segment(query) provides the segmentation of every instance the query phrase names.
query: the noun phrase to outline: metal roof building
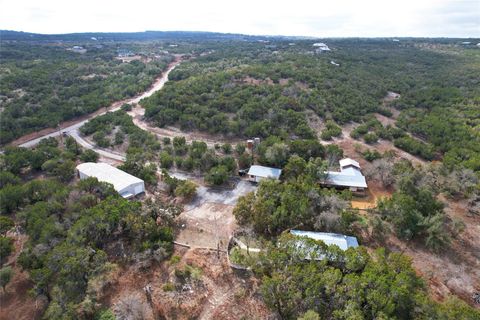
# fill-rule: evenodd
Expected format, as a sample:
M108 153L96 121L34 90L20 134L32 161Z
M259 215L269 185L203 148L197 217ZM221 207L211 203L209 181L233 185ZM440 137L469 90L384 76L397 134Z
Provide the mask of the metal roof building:
M141 193L145 192L145 188L144 181L110 165L105 163L96 163L88 162L78 165L76 168L78 172L80 179L85 179L91 177L95 177L100 181L112 184L115 190L124 198L129 198Z
M325 180L323 182L324 185L336 187L342 187L349 188L353 191L362 191L368 187L365 178L362 174L360 170L360 166L358 162L350 158L346 158L339 161L340 165L340 172L334 171L327 171Z
M315 240L319 240L323 241L327 245L337 245L340 249L345 250L351 247L358 247L358 242L356 237L348 236L339 234L331 233L316 232L306 231L292 230L289 232L293 235L303 237L307 237Z
M261 180L266 178L275 179L279 179L280 176L282 171L281 169L274 168L257 165L252 165L254 166L251 166L248 172L249 177L251 181L259 182Z

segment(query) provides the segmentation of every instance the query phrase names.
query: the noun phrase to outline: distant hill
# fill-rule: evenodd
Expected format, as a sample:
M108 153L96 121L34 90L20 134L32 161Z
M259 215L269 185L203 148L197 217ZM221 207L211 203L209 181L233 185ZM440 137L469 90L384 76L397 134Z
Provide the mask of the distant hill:
M159 31L104 33L99 32L87 33L53 34L43 34L5 30L0 30L0 39L3 41L7 40L14 41L95 41L95 39L102 41L121 41L164 40L215 40L219 41L246 40L252 41L270 39L307 39L304 37L273 36L258 36L237 34L210 32L192 31Z

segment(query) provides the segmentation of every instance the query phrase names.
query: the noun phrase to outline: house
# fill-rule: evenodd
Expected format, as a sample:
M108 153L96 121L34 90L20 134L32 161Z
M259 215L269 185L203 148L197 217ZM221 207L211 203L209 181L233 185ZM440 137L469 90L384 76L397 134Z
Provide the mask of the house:
M330 51L331 49L324 43L315 43L314 42L313 47L317 47L316 48L315 52L317 53L321 53L323 51Z
M346 158L339 161L340 165L340 172L334 171L329 171L325 172L326 176L322 184L328 187L334 187L340 189L349 189L353 192L363 192L367 187L366 179L361 172L361 168L358 162L350 158Z
M282 170L280 169L268 167L258 165L254 165L252 166L251 166L247 174L248 174L249 180L255 182L259 182L263 179L269 178L270 179L276 179L278 180L281 174Z
M145 188L144 181L110 165L105 163L96 163L89 162L80 164L76 168L80 179L85 179L91 177L95 177L100 181L112 184L115 190L123 197L128 199L137 195L145 192Z
M328 246L334 245L338 246L341 250L345 251L349 248L354 248L358 247L358 242L356 237L348 236L340 234L332 233L316 232L295 230L291 230L290 233L295 236L301 238L295 241L293 244L298 252L303 255L304 259L308 260L312 260L312 253L316 253L313 259L318 260L322 260L326 258L331 261L338 259L338 256L330 254L327 256L323 253L320 247L316 248L306 244L302 238L308 238L319 241L320 240L324 242Z

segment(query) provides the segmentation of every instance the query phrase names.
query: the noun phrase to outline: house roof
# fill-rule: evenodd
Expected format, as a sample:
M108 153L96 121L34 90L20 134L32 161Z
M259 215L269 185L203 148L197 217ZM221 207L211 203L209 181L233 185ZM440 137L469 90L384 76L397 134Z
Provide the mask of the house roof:
M346 158L341 160L340 161L341 172L333 171L329 171L325 172L327 175L325 179L324 184L337 186L348 187L352 187L367 188L367 185L365 177L362 174L360 170L360 166L358 162L350 158Z
M248 175L251 175L266 178L270 178L279 179L280 176L282 171L281 169L274 168L257 165L252 165L254 166L251 166L248 172Z
M143 183L143 180L140 179L108 164L104 163L96 163L89 162L85 163L82 163L75 168L80 172L90 177L96 177L100 181L111 183L116 191L120 192L127 187L133 184L138 183Z
M303 237L307 237L315 240L319 240L323 241L327 245L337 245L340 249L345 250L351 247L358 247L358 242L356 237L348 236L340 234L330 233L316 232L295 230L291 230L290 233L293 235Z
M353 187L367 188L366 178L360 174L362 173L354 175L343 172L345 171L339 172L328 171L327 176L325 180L325 184L340 186Z
M361 168L358 162L350 158L346 158L339 161L340 165L340 167L344 167L347 166L352 165L360 169Z

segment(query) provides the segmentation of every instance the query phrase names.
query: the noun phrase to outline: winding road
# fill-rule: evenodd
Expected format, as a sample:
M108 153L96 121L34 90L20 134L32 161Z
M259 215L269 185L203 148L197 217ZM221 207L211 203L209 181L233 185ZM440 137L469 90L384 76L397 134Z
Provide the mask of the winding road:
M94 118L105 114L105 113L119 110L124 103L131 104L135 104L144 98L151 96L154 93L162 89L164 85L168 80L168 76L173 69L182 61L180 56L176 56L176 60L169 65L165 72L162 73L161 77L157 78L151 88L143 93L132 98L115 102L105 112L98 112L91 115L87 119L79 121L73 124L63 127L61 125L59 130L38 137L18 145L21 147L30 148L35 146L43 139L51 137L56 137L62 134L68 135L74 138L82 147L93 150L100 154L101 156L119 161L125 161L125 155L114 152L113 151L99 148L93 145L82 137L79 130L85 123Z

